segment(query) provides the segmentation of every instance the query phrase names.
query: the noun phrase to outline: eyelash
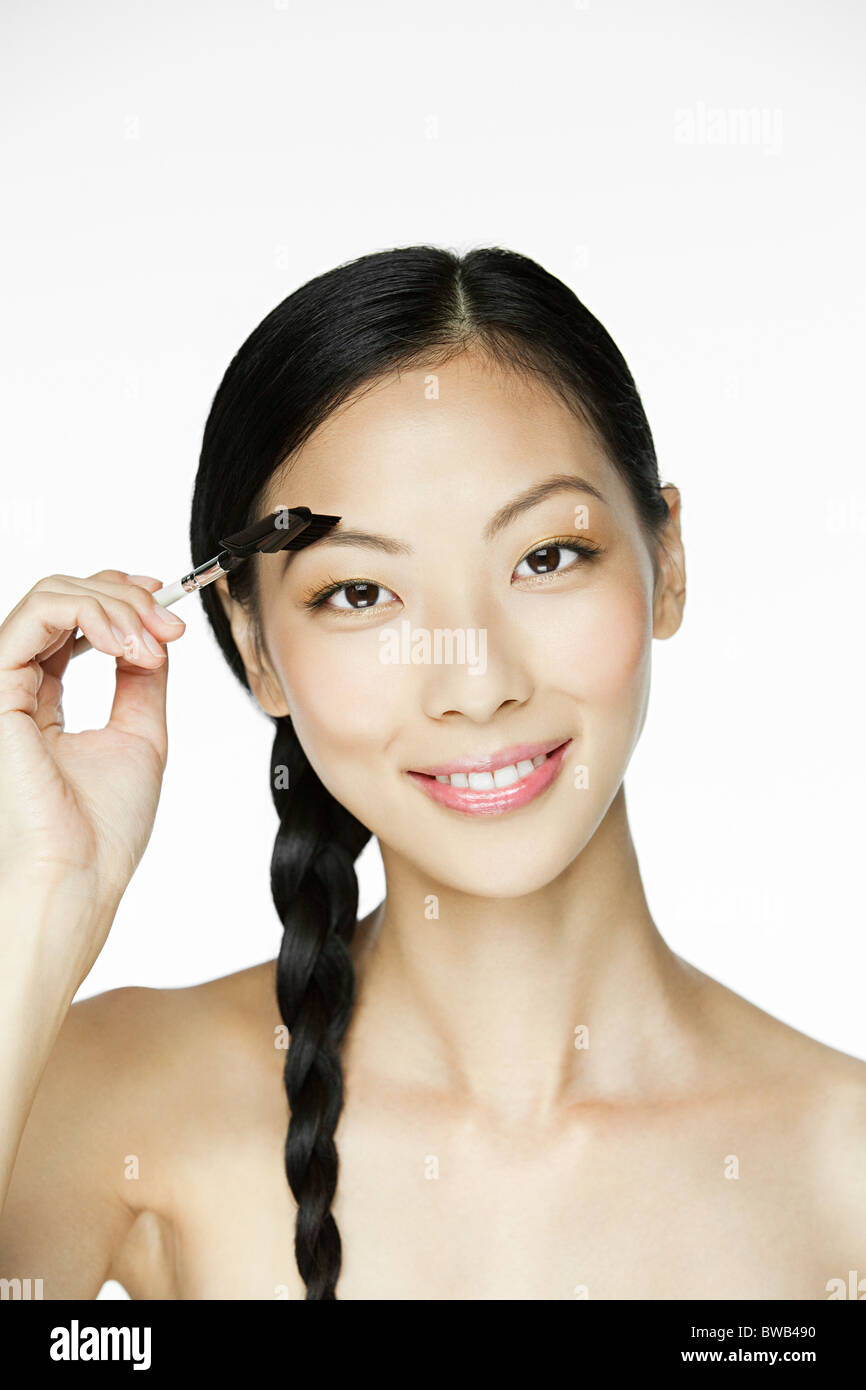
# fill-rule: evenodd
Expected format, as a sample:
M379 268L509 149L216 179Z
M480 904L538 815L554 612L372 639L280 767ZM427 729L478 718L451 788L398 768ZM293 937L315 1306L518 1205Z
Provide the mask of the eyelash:
M603 547L569 537L554 537L532 548L518 562L517 568L532 556L540 551L553 547L575 551L581 556L584 563L593 561L602 551ZM304 598L302 606L313 611L325 606L329 598L343 589L356 584L367 584L392 592L384 586L366 578L357 577L343 581L331 580L327 587L315 591ZM542 581L555 578L582 566L578 561L550 573L522 577ZM373 604L363 608L332 608L332 611L350 613L366 613L388 605Z

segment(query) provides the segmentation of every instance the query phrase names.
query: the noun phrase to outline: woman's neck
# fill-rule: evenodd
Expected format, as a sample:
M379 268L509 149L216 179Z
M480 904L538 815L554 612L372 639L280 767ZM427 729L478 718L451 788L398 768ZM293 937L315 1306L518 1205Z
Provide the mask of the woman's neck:
M591 1107L636 1101L687 1087L695 1056L701 976L671 951L657 931L646 902L621 788L588 845L554 882L520 899L471 896L421 877L413 865L382 848L387 880L387 897L360 927L355 947L357 1000L344 1050L346 1062L393 1085L444 1094L494 1123L551 1125L577 1105ZM427 916L433 894L439 916Z

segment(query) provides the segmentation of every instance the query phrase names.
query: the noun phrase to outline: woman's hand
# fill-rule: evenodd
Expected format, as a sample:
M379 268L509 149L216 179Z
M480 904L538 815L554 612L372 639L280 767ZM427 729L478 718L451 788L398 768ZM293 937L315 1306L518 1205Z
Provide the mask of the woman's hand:
M118 905L151 835L167 754L165 708L168 659L164 644L183 634L187 626L155 602L151 593L162 585L158 579L106 569L87 578L55 574L38 581L0 625L0 874L13 883L45 882L67 891L92 906L93 940L69 944L70 958L81 962L85 975L101 950ZM79 626L95 649L117 658L115 695L106 727L67 734L63 728L62 681Z

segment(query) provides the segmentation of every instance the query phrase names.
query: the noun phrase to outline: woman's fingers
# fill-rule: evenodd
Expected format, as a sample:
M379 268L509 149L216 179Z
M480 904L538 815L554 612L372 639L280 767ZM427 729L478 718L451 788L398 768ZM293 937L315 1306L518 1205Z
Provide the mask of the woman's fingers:
M123 656L117 662L115 694L108 723L109 727L144 739L153 747L163 764L167 757L166 695L168 661L160 660L151 670ZM156 634L160 641L166 642L182 634L186 629L185 624L152 600L152 594L163 586L163 581L155 576L129 574L118 570L103 570L89 577L87 582L99 591L133 604L145 627ZM58 716L62 727L62 709Z
M127 598L131 598L130 587L135 583L146 589L151 593L162 587L162 581L152 576L130 575L118 570L109 569L98 572L88 577L88 581L82 581L69 575L62 578L74 579L77 584L89 583L93 587L103 583L114 582L126 588L121 590ZM60 635L40 656L40 660L47 671L62 678L71 657L76 639L75 633ZM185 630L185 624L173 624L177 629L177 636ZM164 640L172 640L167 632Z
M153 599L153 590L133 582L133 576L123 577L119 571L103 571L85 580L79 580L69 576L70 582L82 587L92 588L109 599L117 599L121 605L129 605L138 616L139 624L133 624L130 630L150 647L144 634L149 633L158 645L174 639L185 631L185 622ZM140 576L148 583L161 588L160 581L144 576ZM135 652L127 654L131 660L138 660ZM112 612L111 604L106 603L107 611ZM122 615L124 608L113 610Z
M94 647L114 656L123 656L123 645L112 630L111 618L101 599L80 590L57 592L47 587L54 581L53 577L39 582L11 612L0 626L0 713L11 708L20 708L19 700L33 701L31 678L24 673L31 662L46 653L55 653L80 626Z
M122 578L106 577L119 575L119 571L104 571L85 580L70 576L52 576L50 581L39 581L59 591L95 593L109 617L116 638L121 644L121 655L132 664L152 668L164 659L164 644L185 632L185 623L155 602L151 592Z
M119 570L104 570L86 579L65 575L51 575L39 580L0 625L0 714L18 710L31 716L42 730L63 729L62 681L79 627L93 647L117 658L118 682L111 719L116 727L144 730L158 746L164 742L164 681L148 687L135 685L134 674L151 674L167 666L165 644L186 631L184 622L155 602L153 594L162 582L154 576L130 576Z

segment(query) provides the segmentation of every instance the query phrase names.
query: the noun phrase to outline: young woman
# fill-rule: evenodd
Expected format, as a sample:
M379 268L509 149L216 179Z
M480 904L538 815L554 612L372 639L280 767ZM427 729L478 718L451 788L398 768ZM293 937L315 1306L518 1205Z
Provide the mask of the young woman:
M284 933L278 959L189 989L118 989L69 1006L106 940L118 903L149 838L166 758L166 644L185 629L151 599L161 580L114 571L41 579L0 626L0 898L3 902L1 1275L43 1278L44 1297L91 1297L113 1276L136 1298L343 1299L820 1299L853 1269L866 1276L866 1064L791 1029L699 971L668 948L647 907L622 782L647 714L652 640L677 633L686 595L678 490L660 484L652 437L631 373L608 333L566 286L529 259L498 248L457 254L424 245L368 255L310 281L267 316L229 364L206 425L190 525L194 565L216 553L219 539L284 505L340 515L336 530L302 551L257 557L201 595L226 661L275 725L271 783L279 817L271 886ZM77 628L117 661L117 696L106 728L65 734L60 685ZM380 842L388 888L380 907L358 923L355 859L372 834Z

